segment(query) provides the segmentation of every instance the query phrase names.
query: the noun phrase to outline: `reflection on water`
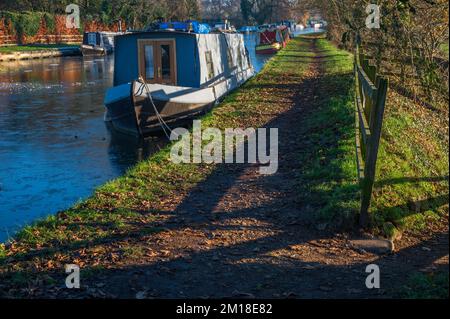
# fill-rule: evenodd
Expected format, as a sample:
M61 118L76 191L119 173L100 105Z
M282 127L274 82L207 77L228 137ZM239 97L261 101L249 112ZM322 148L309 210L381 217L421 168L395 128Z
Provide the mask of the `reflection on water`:
M256 72L259 72L272 56L273 55L265 55L257 54L255 49L257 44L258 37L258 33L254 32L244 34L245 44L249 52L250 58ZM294 33L294 37L301 35L325 32L325 30L321 29L317 29L309 27L302 29L298 28Z
M77 57L5 63L1 65L0 78L0 240L4 240L10 232L30 222L35 219L68 207L76 201L89 195L94 187L123 173L125 169L138 160L138 154L131 143L125 143L118 147L102 120L103 116L103 98L105 89L112 84L113 59L85 59Z
M113 73L113 57L97 58L67 57L61 58L12 62L0 64L0 241L6 240L15 230L37 219L67 208L90 195L97 186L124 173L128 168L158 150L166 142L162 138L140 141L135 138L112 132L103 121L103 100L105 90L112 85ZM255 40L251 36L247 39L249 52L256 70L260 70L269 57L256 57L254 49Z
M246 47L249 53L250 59L256 72L259 72L265 64L272 56L270 55L264 55L256 54L256 50L255 50L257 42L258 37L258 33L252 32L253 33L248 33L244 34L244 38Z
M307 27L303 29L297 28L298 29L294 32L294 36L296 36L304 34L321 33L326 32L326 30L325 29L309 27Z

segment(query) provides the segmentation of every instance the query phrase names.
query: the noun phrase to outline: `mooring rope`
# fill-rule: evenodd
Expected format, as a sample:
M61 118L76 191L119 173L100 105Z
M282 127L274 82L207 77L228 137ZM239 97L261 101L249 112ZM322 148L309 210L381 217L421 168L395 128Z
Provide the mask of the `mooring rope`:
M148 89L148 85L145 81L142 76L139 76L138 80L142 85L145 89L148 97L153 108L155 112L155 114L167 138L170 140L170 136L172 132L172 130L167 124L162 117L157 108L154 102L149 87ZM170 132L170 134L167 133Z

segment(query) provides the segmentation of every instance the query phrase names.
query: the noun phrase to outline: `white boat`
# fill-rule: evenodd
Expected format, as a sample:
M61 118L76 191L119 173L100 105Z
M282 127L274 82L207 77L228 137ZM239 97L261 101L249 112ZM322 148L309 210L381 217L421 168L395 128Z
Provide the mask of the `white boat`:
M134 135L146 135L164 128L165 123L172 127L184 121L206 112L210 109L223 97L232 90L238 87L255 74L245 47L243 35L235 33L200 33L159 30L146 32L132 33L116 37L114 86L107 91L104 102L107 110L105 120L111 122L115 130Z
M110 54L114 51L114 37L124 33L118 32L85 32L83 38L83 42L80 48L84 56L98 55L102 56Z

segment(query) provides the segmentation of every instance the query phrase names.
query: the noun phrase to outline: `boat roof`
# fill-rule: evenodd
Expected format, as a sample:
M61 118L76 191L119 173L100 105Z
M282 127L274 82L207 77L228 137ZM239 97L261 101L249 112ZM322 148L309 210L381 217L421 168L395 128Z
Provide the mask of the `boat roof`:
M167 34L167 35L171 34L180 35L184 35L190 37L194 37L198 35L205 36L213 34L232 34L234 33L226 32L220 32L200 33L190 32L171 30L150 30L146 31L137 31L129 32L125 34L119 35L119 37L124 37L137 36L155 34ZM237 31L236 34L238 34Z
M91 33L96 33L110 35L118 35L123 33L124 32L120 32L106 31L87 31L83 32L86 34Z
M161 34L159 33L168 34L179 34L192 35L196 35L197 33L181 31L171 30L149 30L147 31L133 31L123 35L124 36L142 35L153 34Z

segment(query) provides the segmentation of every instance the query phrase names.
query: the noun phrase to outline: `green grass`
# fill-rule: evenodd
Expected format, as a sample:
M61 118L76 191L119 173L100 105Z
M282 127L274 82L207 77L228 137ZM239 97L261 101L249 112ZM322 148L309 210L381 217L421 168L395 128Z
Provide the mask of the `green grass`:
M352 58L350 54L335 47L326 40L322 39L317 41L317 49L322 59L321 64L324 73L318 84L320 90L318 94L319 104L306 118L301 128L300 133L305 141L304 149L299 154L299 163L303 168L299 178L299 196L304 206L309 207L317 222L327 223L330 228L353 227L359 204L359 190L356 177L356 167L354 149L355 134L354 127L352 80Z
M448 299L449 297L448 291L449 287L449 275L447 271L442 273L434 273L426 274L418 273L410 277L407 284L403 286L400 290L400 297L408 299Z
M448 60L449 56L449 42L447 42L442 44L441 44L440 48L444 55Z
M56 49L64 47L77 47L80 45L68 44L49 44L43 45L37 44L35 45L24 45L8 46L4 46L0 47L0 53L4 53L4 54L8 53L21 52L38 51L43 50Z
M383 229L389 229L388 236L398 231L385 226L389 222L401 230L420 232L430 227L443 224L443 220L448 214L448 177L449 173L448 142L448 116L431 111L394 92L390 92L386 108L371 210L372 226L375 233L383 233ZM324 77L321 81L323 90L328 93L322 99L322 106L315 110L312 116L308 116L300 132L307 141L308 150L299 154L299 162L303 167L298 186L300 199L321 222L333 227L354 226L359 207L359 187L356 181L353 90L352 89L352 56L337 49L326 40L319 40L317 45L323 60Z
M448 139L448 116L439 112L429 110L421 106L415 104L410 100L391 91L386 107L384 125L382 133L372 207L372 214L376 226L386 222L391 222L401 229L420 232L433 224L439 223L441 219L448 215L448 178L449 174Z
M4 258L6 257L6 250L4 244L0 244L0 261Z

